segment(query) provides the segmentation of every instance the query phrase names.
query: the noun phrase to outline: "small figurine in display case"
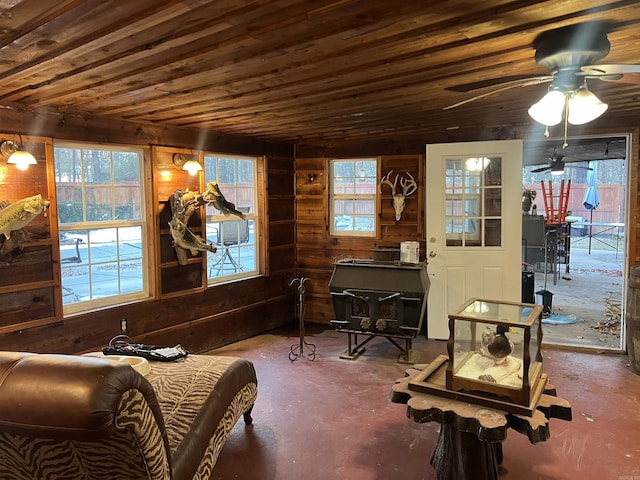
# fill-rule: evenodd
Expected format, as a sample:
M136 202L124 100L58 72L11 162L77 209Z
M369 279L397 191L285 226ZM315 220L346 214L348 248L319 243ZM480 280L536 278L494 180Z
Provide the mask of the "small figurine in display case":
M464 392L499 399L521 405L528 406L538 399L547 377L542 375L542 356L541 352L542 330L541 326L542 306L538 305L476 299L471 299L455 311L449 315L449 338L447 347L449 359L446 374L446 390Z

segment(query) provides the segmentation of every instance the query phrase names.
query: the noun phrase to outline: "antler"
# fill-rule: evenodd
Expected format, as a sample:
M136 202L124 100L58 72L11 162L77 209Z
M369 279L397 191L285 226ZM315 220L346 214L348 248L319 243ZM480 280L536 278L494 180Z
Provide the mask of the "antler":
M382 192L382 187L385 183L386 184L390 186L392 190L392 195L394 195L395 197L396 192L395 190L398 178L397 174L393 183L389 180L390 176L393 171L394 170L390 170L387 175L383 176L379 185L379 190L381 194Z
M403 189L403 195L406 197L410 195L416 191L417 187L417 183L409 172L406 173L410 178L410 180L405 178L404 177L400 179L400 184ZM397 181L397 176L396 179Z

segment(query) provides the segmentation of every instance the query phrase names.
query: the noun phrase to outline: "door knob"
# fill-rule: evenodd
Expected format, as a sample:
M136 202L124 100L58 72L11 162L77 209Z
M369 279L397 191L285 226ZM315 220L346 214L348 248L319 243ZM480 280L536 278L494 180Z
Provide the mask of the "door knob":
M429 256L431 258L436 257L436 252L434 251L429 251L428 257Z

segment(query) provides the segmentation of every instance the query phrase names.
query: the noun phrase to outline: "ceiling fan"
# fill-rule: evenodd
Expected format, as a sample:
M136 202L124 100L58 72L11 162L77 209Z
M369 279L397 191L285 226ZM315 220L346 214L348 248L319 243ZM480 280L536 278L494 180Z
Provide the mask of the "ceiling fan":
M444 111L470 102L514 88L549 83L549 91L541 101L531 107L529 113L537 121L547 126L556 125L565 119L565 147L566 144L567 123L578 124L586 123L596 118L606 110L607 106L587 89L587 79L640 84L640 65L624 64L595 64L609 54L610 46L607 34L615 28L614 22L602 21L594 21L571 25L544 32L537 36L533 43L536 63L548 69L549 75L529 74L517 75L469 83L445 88L457 92L469 92L494 86L493 90L445 107ZM587 109L581 110L584 105Z
M554 148L554 153L552 157L549 157L549 162L547 166L531 170L530 173L538 173L548 171L553 175L559 175L564 173L564 167L573 168L578 168L588 170L593 170L592 168L578 165L565 164L567 163L564 160L565 156L560 155L556 155Z

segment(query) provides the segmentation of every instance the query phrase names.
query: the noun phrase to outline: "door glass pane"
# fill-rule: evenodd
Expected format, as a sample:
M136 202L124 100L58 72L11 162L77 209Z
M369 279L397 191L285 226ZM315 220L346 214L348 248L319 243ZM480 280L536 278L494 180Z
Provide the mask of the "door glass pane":
M501 188L486 188L484 194L484 212L485 216L500 216L502 207L501 196Z
M486 219L485 222L485 246L501 246L501 219Z
M498 157L467 157L447 159L446 163L445 182L445 222L446 246L467 247L501 246L502 239L501 230L502 204L502 159Z

